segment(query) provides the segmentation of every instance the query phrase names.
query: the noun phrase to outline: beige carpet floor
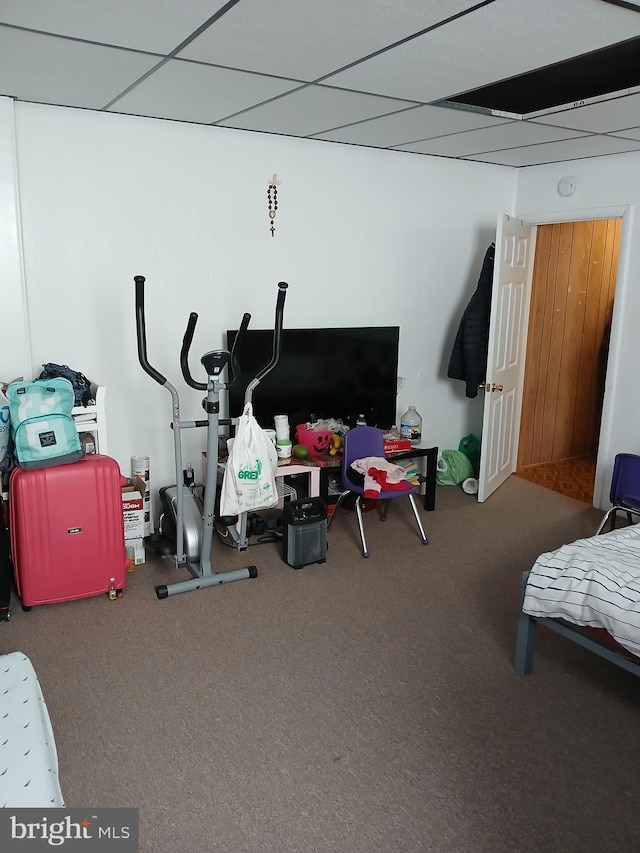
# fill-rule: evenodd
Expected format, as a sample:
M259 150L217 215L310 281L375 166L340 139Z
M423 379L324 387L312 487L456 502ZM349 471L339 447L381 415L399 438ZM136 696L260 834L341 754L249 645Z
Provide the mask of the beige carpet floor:
M539 553L594 532L601 514L590 506L513 476L483 505L457 487L438 487L436 512L422 514L431 543L420 545L408 507L393 506L384 525L371 513L365 515L371 558L361 558L353 512L334 520L326 564L295 571L282 562L278 545L255 545L244 556L215 542L214 553L219 569L256 563L260 577L157 601L153 587L178 577L170 560L151 559L136 569L123 598L111 603L104 597L22 611L14 597L12 622L0 625L0 652L21 650L31 657L43 687L57 738L62 788L69 806L127 806L140 808L141 850L147 853L425 853L512 853L528 851L637 853L640 835L638 796L640 681L540 627L533 675L518 678L512 668L520 579Z

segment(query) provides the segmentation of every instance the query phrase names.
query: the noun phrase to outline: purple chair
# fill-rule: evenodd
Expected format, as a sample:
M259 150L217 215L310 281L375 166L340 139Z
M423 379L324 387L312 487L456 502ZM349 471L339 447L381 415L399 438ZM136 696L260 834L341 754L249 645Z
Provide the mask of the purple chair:
M606 513L596 533L597 536L603 531L609 519L611 519L610 531L615 529L617 512L621 511L626 513L629 524L633 523L633 515L640 516L640 455L628 453L620 453L615 456L609 499L613 505Z
M345 434L341 475L344 490L339 496L327 526L327 531L329 531L344 498L351 493L357 496L355 505L362 548L362 554L366 559L369 555L364 534L362 509L363 483L356 482L354 476L355 472L349 469L355 460L371 457L385 459L383 431L377 428L366 426L361 426L350 430ZM386 521L389 504L394 499L404 498L409 500L419 529L422 545L428 545L428 539L425 534L414 498L418 488L412 485L411 491L381 490L375 499L382 502L380 521Z

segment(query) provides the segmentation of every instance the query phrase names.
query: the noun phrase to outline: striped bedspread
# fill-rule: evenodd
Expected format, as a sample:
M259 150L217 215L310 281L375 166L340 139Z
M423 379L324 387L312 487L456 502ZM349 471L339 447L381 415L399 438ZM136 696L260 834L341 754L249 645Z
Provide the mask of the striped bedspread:
M529 574L522 611L532 616L561 618L577 625L604 628L625 648L640 657L640 525L635 525L605 534L576 541L539 556Z

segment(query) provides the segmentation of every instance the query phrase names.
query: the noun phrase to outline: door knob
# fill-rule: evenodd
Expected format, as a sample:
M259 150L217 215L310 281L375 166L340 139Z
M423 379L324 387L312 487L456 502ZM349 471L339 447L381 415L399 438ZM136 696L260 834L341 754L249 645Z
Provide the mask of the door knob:
M479 389L483 389L487 392L502 391L503 389L503 385L494 383L489 384L487 383L479 383Z

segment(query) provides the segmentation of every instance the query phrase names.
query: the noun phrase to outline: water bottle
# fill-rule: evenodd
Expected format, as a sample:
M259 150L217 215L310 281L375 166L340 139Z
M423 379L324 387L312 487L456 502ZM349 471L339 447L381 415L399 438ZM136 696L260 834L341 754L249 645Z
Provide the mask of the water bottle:
M357 418L356 423L356 427L362 426L366 426L367 424L366 417L364 413L360 413Z
M420 444L422 439L422 417L417 411L415 406L409 406L408 410L402 415L401 420L400 432L402 437L410 439L412 446L416 446Z

